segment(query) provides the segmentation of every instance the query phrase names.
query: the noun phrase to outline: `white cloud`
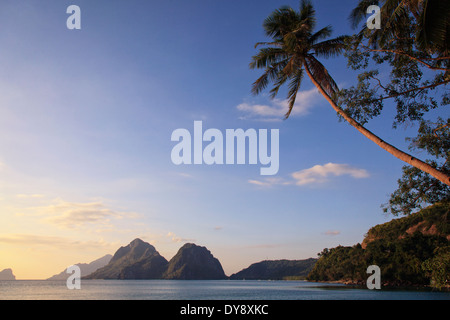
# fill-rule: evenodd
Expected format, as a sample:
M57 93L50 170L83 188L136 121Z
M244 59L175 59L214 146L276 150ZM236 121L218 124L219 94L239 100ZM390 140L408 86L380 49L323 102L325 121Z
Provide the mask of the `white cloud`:
M273 99L269 105L261 104L253 104L245 103L239 104L236 108L244 114L240 119L248 119L264 121L281 121L289 109L288 100ZM313 88L309 90L300 92L297 95L296 100L290 116L302 116L308 114L310 109L318 102L321 97L316 88Z
M323 183L327 182L331 176L337 176L348 175L356 179L366 178L369 177L369 173L364 169L353 167L347 164L342 164L328 163L324 165L316 165L310 168L298 171L291 174L291 179L286 179L279 177L272 177L261 180L248 180L249 183L262 187L271 187L277 185L290 185L294 184L299 186Z
M248 180L249 183L259 186L264 187L270 187L276 185L288 185L293 183L291 182L279 177L268 177L270 178L266 178L263 180Z
M347 164L342 164L328 163L324 165L316 165L310 168L295 172L291 175L295 180L295 184L300 186L310 184L322 183L328 181L329 176L336 176L349 175L352 177L357 179L370 177L366 170L353 167Z

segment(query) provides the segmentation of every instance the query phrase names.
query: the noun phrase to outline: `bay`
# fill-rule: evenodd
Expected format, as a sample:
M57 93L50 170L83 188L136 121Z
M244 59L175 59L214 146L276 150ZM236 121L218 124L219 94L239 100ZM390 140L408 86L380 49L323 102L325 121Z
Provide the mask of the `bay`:
M364 288L356 288L346 285L310 282L304 281L256 281L234 280L205 280L201 281L193 280L81 280L81 290L68 290L65 281L33 280L17 280L15 281L0 281L0 300L450 300L450 292L441 292L429 290L409 290L391 289L371 290Z

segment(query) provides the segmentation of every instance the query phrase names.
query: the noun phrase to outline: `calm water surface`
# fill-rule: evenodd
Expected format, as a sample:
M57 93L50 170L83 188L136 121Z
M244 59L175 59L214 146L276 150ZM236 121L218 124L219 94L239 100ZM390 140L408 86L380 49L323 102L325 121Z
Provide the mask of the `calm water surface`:
M68 300L136 300L140 299L157 300L294 300L450 300L450 292L444 292L405 290L379 290L357 289L342 285L333 285L321 283L314 283L303 281L247 281L237 280L201 281L153 280L82 280L80 290L68 290L65 281L17 280L16 281L0 281L0 300Z

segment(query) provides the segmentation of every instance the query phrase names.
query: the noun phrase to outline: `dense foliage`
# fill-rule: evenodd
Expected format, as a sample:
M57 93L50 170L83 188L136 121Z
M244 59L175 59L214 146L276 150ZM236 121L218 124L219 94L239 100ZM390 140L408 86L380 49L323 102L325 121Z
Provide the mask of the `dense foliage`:
M372 227L368 232L367 237L370 238L381 238L393 240L405 235L409 228L416 226L424 233L433 233L439 235L445 236L450 234L450 218L449 214L450 206L450 202L446 201L447 202L437 203L435 205L427 207L416 213L402 218L390 220L390 222Z
M330 249L324 249L319 255L319 259L308 276L308 280L321 281L350 281L358 283L364 283L368 276L365 271L369 265L378 265L381 270L381 281L387 285L426 285L430 284L437 288L448 285L450 276L450 246L447 238L450 226L449 222L450 202L437 204L407 217L391 220L393 221L371 228L367 234L365 248L360 244L349 247L340 246Z

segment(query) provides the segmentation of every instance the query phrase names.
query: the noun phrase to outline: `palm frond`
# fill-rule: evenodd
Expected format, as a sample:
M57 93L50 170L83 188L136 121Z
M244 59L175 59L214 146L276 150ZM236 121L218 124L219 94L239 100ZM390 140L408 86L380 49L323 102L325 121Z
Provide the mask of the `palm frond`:
M308 27L310 31L314 29L316 25L315 10L310 0L302 0L300 4L300 14L299 19L303 25Z
M279 80L275 81L274 86L270 91L270 96L272 99L276 97L282 85L284 85L287 80L288 80L289 76L289 75L283 72L280 72L278 75L278 79Z
M410 21L408 9L407 0L387 0L381 9L381 20L383 21L384 27L379 40L381 46L394 37L399 33L404 25Z
M314 50L316 55L322 57L327 58L336 56L340 54L347 48L350 36L343 35L345 36L340 36L335 38L323 41L315 44L310 48Z
M288 110L286 114L285 115L285 119L287 119L290 115L293 109L296 99L297 94L301 86L301 84L303 77L303 69L301 68L297 68L295 72L291 78L289 85L288 100L289 100L288 105Z
M264 45L267 46L272 46L281 47L282 45L282 43L278 41L273 41L275 42L257 42L254 47L255 49L260 46Z
M256 95L263 91L268 85L270 80L271 81L279 81L280 77L283 73L283 69L284 69L288 62L288 59L285 59L266 68L265 72L253 83L252 90L252 94Z
M270 47L268 48L262 48L258 53L258 54L252 57L252 60L249 66L251 69L260 68L266 68L273 64L278 62L286 58L286 54L284 50L280 48L276 48Z
M445 57L450 51L450 1L434 0L424 0L422 5L423 9L420 16L419 25L419 31L416 38L420 48L424 50L427 48L433 53L433 51L440 51Z
M310 36L308 40L310 44L314 44L319 40L326 38L330 36L332 32L332 27L329 25L325 27L316 32Z
M325 67L312 55L308 55L305 61L313 77L320 85L329 96L333 96L339 89L333 78L330 75Z
M276 39L282 39L284 35L291 31L292 27L292 24L298 21L298 15L291 7L284 6L279 9L275 10L270 16L266 18L263 24L263 27L267 36Z

